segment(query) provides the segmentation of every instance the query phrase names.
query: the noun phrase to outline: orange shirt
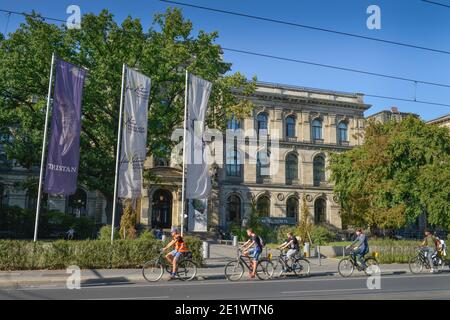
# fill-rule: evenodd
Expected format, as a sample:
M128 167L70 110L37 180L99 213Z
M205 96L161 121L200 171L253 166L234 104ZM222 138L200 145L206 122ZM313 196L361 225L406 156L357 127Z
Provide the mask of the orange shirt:
M176 235L172 238L175 240L175 250L178 252L187 252L189 251L183 239L180 235Z

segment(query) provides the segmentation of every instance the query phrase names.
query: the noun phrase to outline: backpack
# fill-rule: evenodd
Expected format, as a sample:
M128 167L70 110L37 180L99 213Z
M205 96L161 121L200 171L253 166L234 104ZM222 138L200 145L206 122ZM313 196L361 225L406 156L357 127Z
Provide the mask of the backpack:
M265 247L265 243L263 239L258 235L259 240L261 245L261 248L264 248Z

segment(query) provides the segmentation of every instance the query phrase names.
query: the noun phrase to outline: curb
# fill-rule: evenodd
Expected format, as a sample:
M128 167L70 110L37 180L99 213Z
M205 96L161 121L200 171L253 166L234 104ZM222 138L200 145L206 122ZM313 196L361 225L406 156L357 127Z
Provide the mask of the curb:
M19 289L22 287L29 287L35 285L53 285L66 283L68 276L63 277L45 277L33 279L19 280L18 279L5 281L0 280L0 290L8 289ZM81 282L82 285L91 284L107 284L114 285L115 283L134 282L139 282L146 283L145 279L140 275L132 275L134 276L108 277L102 278L82 277ZM210 280L225 279L224 273L215 273L213 274L201 274L197 276L197 280L201 281ZM342 278L337 271L323 271L321 272L314 272L304 278L319 278L324 276L323 272L329 273L328 276L337 277ZM384 275L407 274L410 271L404 270L390 270L380 273ZM357 273L348 279L357 276L364 276L366 275Z

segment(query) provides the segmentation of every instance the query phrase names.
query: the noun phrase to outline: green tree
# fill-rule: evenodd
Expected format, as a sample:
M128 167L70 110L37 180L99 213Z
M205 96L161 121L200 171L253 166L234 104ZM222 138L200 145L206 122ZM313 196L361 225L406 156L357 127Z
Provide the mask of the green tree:
M207 122L210 127L224 128L227 119L233 115L241 119L252 111L252 104L244 98L255 89L255 79L249 81L239 73L230 73L231 65L223 61L221 48L216 42L218 33L200 31L194 36L192 23L184 19L179 9L168 9L165 13L157 14L148 32L144 32L140 20L127 17L120 25L115 22L112 14L105 10L97 15L87 14L83 16L80 29L68 29L63 25L48 24L36 14L27 17L25 23L7 37L0 37L0 132L10 134L14 140L5 147L9 159L15 159L22 167L31 168L39 163L40 159L46 98L51 56L53 52L64 60L86 67L89 71L84 91L82 111L81 153L79 175L79 182L91 189L100 190L108 200L107 212L111 210L113 187L115 154L121 81L122 62L152 78L152 87L149 106L148 133L148 155L167 156L167 151L176 143L170 139L173 130L183 124L185 69L212 82L213 90L210 99Z
M133 207L131 199L124 202L125 209L121 217L120 226L120 231L119 231L121 239L135 239L137 235L137 232L135 227L136 225L136 213Z
M344 223L375 228L398 228L415 221L419 215L426 212L428 221L432 225L450 228L450 129L426 124L422 121L411 116L399 122L394 121L384 124L371 122L366 129L364 144L345 153L331 155L330 163L331 177L335 185L334 193L338 196L342 209L342 216Z
M309 242L311 241L310 236L312 228L311 218L308 206L307 205L306 195L304 193L302 197L302 202L301 213L298 225L299 236L303 245L305 242Z

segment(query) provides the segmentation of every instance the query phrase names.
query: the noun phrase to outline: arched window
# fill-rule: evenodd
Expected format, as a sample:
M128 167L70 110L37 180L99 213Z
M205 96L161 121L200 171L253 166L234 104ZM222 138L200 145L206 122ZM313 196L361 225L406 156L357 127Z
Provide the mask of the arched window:
M256 209L258 216L263 217L270 217L270 200L268 196L260 196L262 197L258 198L256 206Z
M239 120L238 120L233 116L232 118L228 120L227 125L227 129L232 130L236 130L240 129L241 125Z
M323 182L325 182L325 159L323 155L318 155L314 158L313 163L313 167L314 185L316 186L320 185Z
M257 132L259 136L260 130L268 130L268 117L266 113L259 113L257 117Z
M257 154L257 163L256 167L257 169L257 177L265 177L270 176L270 157L268 153L268 151L264 150L263 151L259 151Z
M286 216L289 218L295 218L297 221L298 217L298 213L299 203L297 198L295 197L289 197L286 203Z
M226 165L227 175L229 176L240 177L241 175L241 156L239 151L237 150L231 150L227 152L226 159Z
M285 123L286 129L286 136L287 138L291 138L296 136L295 129L295 123L296 121L294 116L288 116L286 119Z
M297 180L298 178L298 159L296 154L290 153L286 158L285 176L286 180L286 184L292 184L293 180Z
M348 140L348 133L347 124L344 122L340 122L338 126L338 142L340 143L347 142Z
M229 222L239 222L241 219L241 199L236 195L232 195L228 197L227 202L226 210L227 220Z
M315 119L312 124L312 136L313 140L321 140L322 138L322 123L319 119Z
M71 214L78 217L82 216L87 214L87 192L82 189L78 188L75 194L69 196L68 199L68 206L67 213Z
M326 200L322 198L317 198L314 204L314 218L315 224L321 224L326 222Z

